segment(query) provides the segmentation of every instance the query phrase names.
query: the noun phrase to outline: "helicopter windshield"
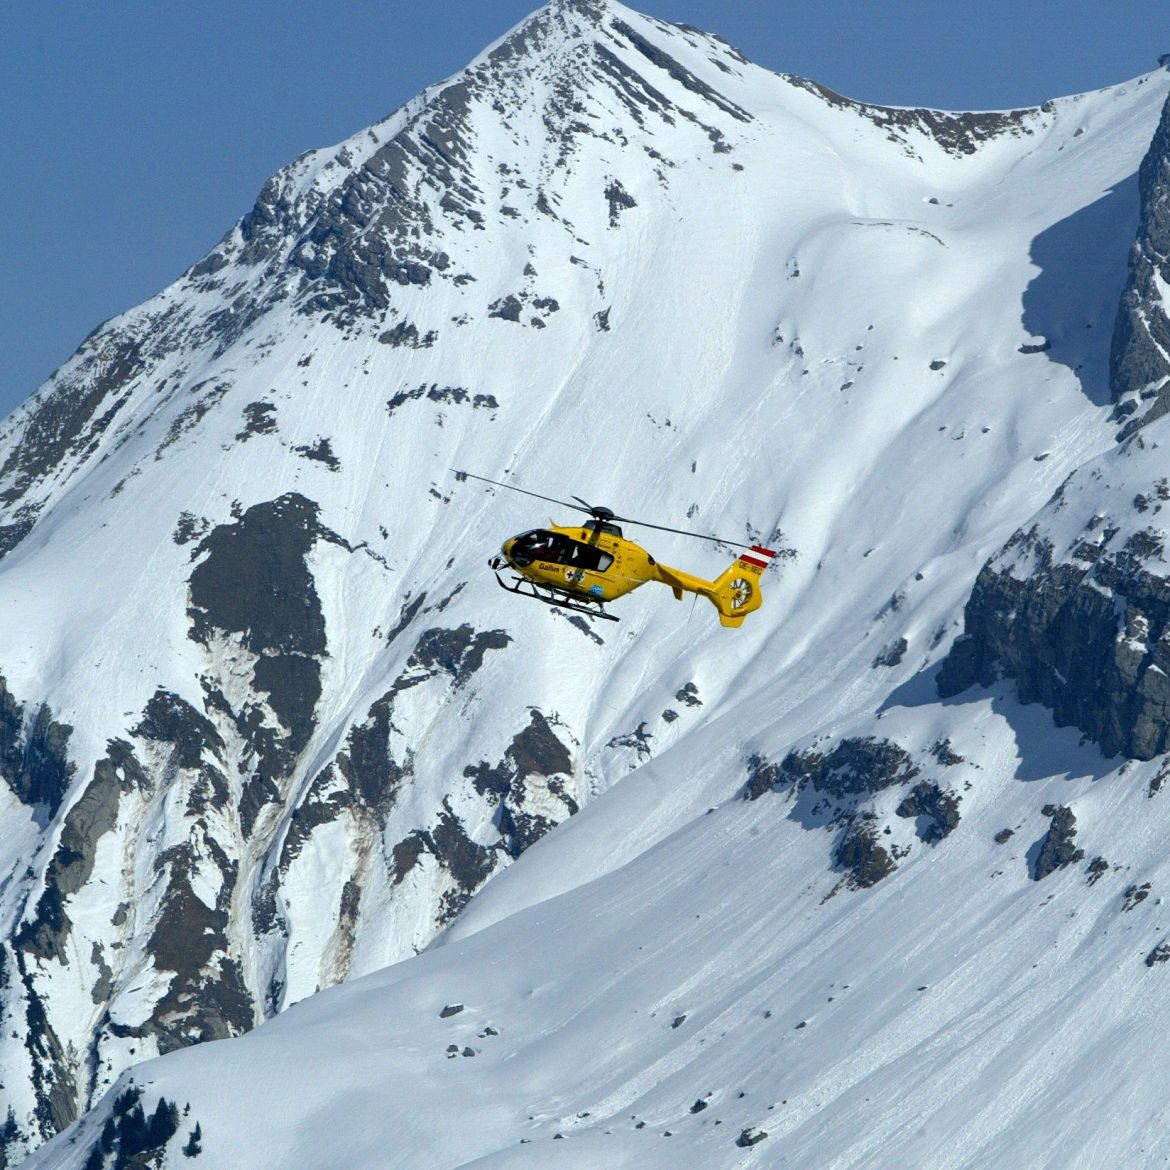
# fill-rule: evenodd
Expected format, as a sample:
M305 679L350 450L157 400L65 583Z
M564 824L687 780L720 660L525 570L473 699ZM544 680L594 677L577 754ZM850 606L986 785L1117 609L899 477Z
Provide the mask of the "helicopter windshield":
M509 556L517 566L524 567L538 560L557 564L570 565L598 572L605 572L613 562L613 557L597 548L571 539L560 533L540 529L529 531L514 538Z

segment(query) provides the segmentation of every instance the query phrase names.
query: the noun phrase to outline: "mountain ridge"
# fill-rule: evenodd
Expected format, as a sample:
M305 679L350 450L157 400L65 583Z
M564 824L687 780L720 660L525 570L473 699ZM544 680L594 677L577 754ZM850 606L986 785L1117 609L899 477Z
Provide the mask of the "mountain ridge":
M137 1110L189 1102L210 1156L291 1165L290 1137L270 1118L259 1146L216 1094L218 1047L175 1050L265 1025L237 1049L294 1072L273 1091L312 1113L358 1089L345 1044L328 1045L318 1081L297 1032L370 1035L361 1074L400 1096L409 1157L518 1166L523 1155L586 1165L621 1112L645 1097L665 1126L675 1115L659 1089L712 1044L711 1086L687 1085L685 1154L650 1151L635 1122L614 1149L639 1165L737 1165L736 1137L769 1121L733 1105L726 1142L689 1103L753 1067L781 1102L779 1067L730 1000L728 1047L713 1024L693 1036L688 1002L781 996L768 970L792 972L807 1004L822 978L816 914L828 920L836 969L867 906L949 983L942 941L930 952L927 872L946 872L945 905L975 901L992 935L1012 904L1041 915L1040 879L1073 911L1072 869L1124 849L1103 808L1154 786L1157 761L1100 797L1094 785L1116 769L1017 697L995 666L940 704L934 686L980 568L1078 470L1115 457L1106 349L1141 211L1133 182L1170 88L1164 73L1000 118L895 116L757 69L720 42L607 3L551 3L458 73L377 125L279 172L224 241L170 289L98 330L0 437L0 592L19 619L0 633L0 704L9 856L3 910L12 1155L32 1148L93 1103L98 1111L30 1163L62 1166L129 1155ZM766 604L733 642L664 596L630 598L616 630L595 630L498 594L481 562L506 534L545 520L543 512L454 480L447 467L464 467L793 550L765 583ZM503 1030L472 1003L450 1059L434 1029L490 953L496 1007L522 1023L512 1053L539 1073L528 1083L467 1073ZM882 1070L881 1040L945 1045L882 992L848 1017L867 1038L862 1068ZM1009 855L1006 901L971 875L990 866L1007 809L1047 862ZM728 919L762 950L739 972L731 925L709 946L692 922L718 918L730 889L745 894ZM457 1099L484 1119L468 1139L441 1129L441 1079L459 1068ZM1026 978L1027 939L994 952L1031 1011L1050 994ZM800 1058L810 1082L854 1084L838 1026L823 1063ZM587 1065L594 1027L617 1056L566 1106L569 1072ZM660 1034L622 1043L629 994L664 1021ZM631 988L599 955L649 948ZM808 1097L792 1127L809 1149L824 1139ZM176 1123L156 1154L176 1164L190 1128ZM354 1134L349 1164L376 1164L377 1140ZM1106 861L1090 886L1101 905L1122 877ZM854 1134L833 1155L850 1166L876 1149ZM983 982L972 992L992 1022L1004 999ZM966 1096L954 1116L994 1145ZM366 982L297 1008L327 986L378 971ZM672 563L715 563L662 539ZM378 1043L430 1056L379 1063ZM758 836L783 838L785 854L760 858ZM947 1028L962 1028L961 996L943 1005ZM886 1138L903 1127L893 1111L874 1119ZM893 913L904 887L923 918ZM367 1003L348 1023L329 1005Z

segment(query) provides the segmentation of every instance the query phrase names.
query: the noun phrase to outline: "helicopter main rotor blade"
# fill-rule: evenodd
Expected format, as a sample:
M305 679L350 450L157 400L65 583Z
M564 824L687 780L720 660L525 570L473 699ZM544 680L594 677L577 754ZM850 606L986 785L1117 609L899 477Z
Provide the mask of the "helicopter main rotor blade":
M753 546L750 541L742 539L730 539L696 533L692 531L659 525L622 516L613 516L615 521L686 536L732 547L749 548Z
M457 477L470 478L511 490L585 513L596 519L600 513L606 521L633 524L638 526L685 536L731 547L748 548L753 546L749 540L724 538L652 523L614 514L609 509L592 506L579 497L574 496L575 504L537 493L509 484L479 476L469 472L451 469Z
M579 511L583 510L590 514L592 510L587 508L582 508L577 504L567 502L543 495L509 484L479 476L469 472L451 469L455 475L474 479L521 493Z

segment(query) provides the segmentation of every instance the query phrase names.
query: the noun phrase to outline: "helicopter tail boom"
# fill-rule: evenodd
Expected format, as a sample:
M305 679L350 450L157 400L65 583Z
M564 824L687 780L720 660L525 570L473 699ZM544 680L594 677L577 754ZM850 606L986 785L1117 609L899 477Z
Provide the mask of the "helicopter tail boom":
M726 627L740 627L746 616L762 605L761 577L775 553L760 546L753 546L738 557L714 582L709 581L660 563L656 565L659 579L671 587L677 599L681 600L683 591L705 596L717 609L721 624Z

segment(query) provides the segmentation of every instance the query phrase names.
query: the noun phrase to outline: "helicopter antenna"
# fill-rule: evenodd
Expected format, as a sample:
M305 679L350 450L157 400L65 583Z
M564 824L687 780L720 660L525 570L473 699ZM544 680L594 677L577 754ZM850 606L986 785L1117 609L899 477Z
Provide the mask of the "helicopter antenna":
M656 524L618 515L607 507L592 505L579 497L573 497L576 503L560 500L508 484L482 477L469 472L451 469L459 480L470 478L518 492L588 514L599 523L626 523L703 540L732 547L747 548L757 547L750 542L742 539L732 540Z

